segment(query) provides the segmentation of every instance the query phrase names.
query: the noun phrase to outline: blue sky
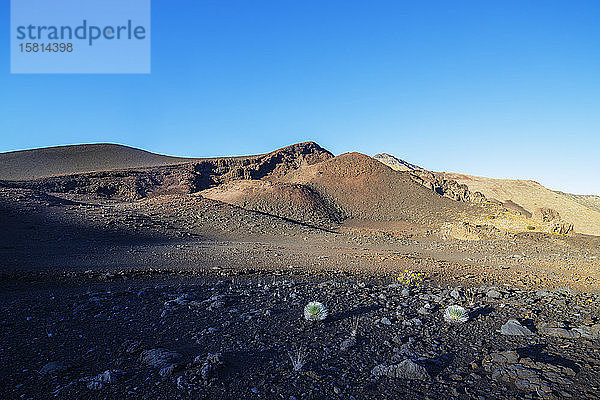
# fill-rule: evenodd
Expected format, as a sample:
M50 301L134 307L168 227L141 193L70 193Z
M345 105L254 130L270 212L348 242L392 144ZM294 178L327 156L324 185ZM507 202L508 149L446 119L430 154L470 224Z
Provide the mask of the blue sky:
M369 155L385 151L429 169L489 176L534 179L551 188L586 194L600 194L600 3L596 1L360 1L182 1L152 0L152 73L148 75L11 75L9 53L9 1L1 3L0 18L7 23L0 33L4 51L0 52L0 152L53 145L99 142L115 142L171 155L208 156L260 153L300 141L313 140L337 154L355 150Z

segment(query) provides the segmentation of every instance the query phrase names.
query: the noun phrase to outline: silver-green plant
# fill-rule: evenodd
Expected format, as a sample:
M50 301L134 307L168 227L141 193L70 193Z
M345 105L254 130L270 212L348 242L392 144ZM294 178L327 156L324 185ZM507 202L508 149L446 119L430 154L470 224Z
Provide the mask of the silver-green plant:
M444 318L447 322L454 323L462 323L466 322L469 318L466 309L460 306L456 305L451 305L445 309L444 314Z
M314 301L307 304L304 309L304 316L306 320L311 321L319 321L323 320L327 317L328 313L327 308L323 304L319 302Z

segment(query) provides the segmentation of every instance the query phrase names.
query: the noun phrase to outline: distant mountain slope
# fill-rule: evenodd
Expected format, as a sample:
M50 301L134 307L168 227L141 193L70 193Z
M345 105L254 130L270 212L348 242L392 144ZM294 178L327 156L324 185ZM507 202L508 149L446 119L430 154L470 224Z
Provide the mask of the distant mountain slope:
M85 144L83 145L73 145L0 153L0 180L27 180L50 176L140 167L149 167L182 163L195 160L190 158L173 157L161 155L130 147L116 144Z
M533 214L535 210L542 207L551 208L557 211L564 220L573 223L575 232L594 235L600 235L600 211L583 204L581 199L576 200L573 196L555 192L534 181L528 180L504 179L496 179L453 173L435 173L468 186L471 191L478 191L482 193L489 199L494 199L504 203L508 208L520 207Z
M554 191L557 193L568 197L582 205L583 205L593 210L600 212L600 196L594 195L579 195L558 191Z
M397 171L405 171L424 170L420 167L386 153L379 153L381 154L376 154L373 158L379 161L393 169Z

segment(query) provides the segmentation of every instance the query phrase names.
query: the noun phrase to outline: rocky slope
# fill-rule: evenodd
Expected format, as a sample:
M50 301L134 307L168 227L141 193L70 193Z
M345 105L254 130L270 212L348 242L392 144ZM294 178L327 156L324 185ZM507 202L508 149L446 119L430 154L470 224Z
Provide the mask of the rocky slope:
M263 155L207 159L201 159L191 162L143 168L116 169L113 164L105 171L72 174L17 181L9 180L0 182L0 186L28 188L44 192L98 195L109 198L132 200L166 194L194 193L229 181L247 179L277 178L304 165L310 165L333 157L330 153L311 141L286 147Z
M334 208L329 205L316 193L304 185L256 180L236 180L198 193L203 197L224 202L244 208L292 220L311 225L328 228L342 221L342 217Z
M531 215L539 208L550 208L556 210L563 220L573 224L575 232L592 235L600 236L600 212L585 205L570 196L554 192L534 181L506 179L494 179L454 173L440 173L442 176L468 186L471 191L478 191L482 193L489 199L495 199L507 206L519 207Z
M373 156L373 158L383 163L393 169L397 171L407 171L424 170L420 167L386 153L381 153Z
M534 181L495 179L453 173L431 172L384 153L374 157L393 169L405 171L418 183L434 191L439 194L457 201L483 203L493 201L518 215L503 214L502 220L495 221L494 225L502 229L521 230L531 229L562 234L573 232L595 235L600 235L600 197L575 195L558 192L553 192ZM557 212L558 216L554 222L544 220L541 227L537 218L527 221L542 209L551 209Z
M414 181L426 187L443 196L457 201L481 203L485 201L485 197L479 192L473 192L465 185L460 184L455 181L434 173L395 157L386 153L374 155L375 159L388 166L394 170L408 172Z

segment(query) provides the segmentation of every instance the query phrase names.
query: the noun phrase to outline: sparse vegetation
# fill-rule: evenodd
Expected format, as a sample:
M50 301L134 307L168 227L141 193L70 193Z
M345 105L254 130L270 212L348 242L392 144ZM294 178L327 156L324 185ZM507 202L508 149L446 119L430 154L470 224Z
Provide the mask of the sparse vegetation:
M424 274L420 272L405 270L401 275L397 277L397 281L402 285L408 288L413 287L417 287L421 285L424 279Z
M444 314L444 318L447 322L454 323L465 323L468 319L468 314L465 308L457 305L451 305L445 309Z
M304 309L304 316L306 320L311 321L317 321L324 320L328 315L328 311L326 307L320 302L312 301L307 304Z
M299 347L298 349L292 352L288 352L289 357L294 371L298 372L301 371L304 366L306 362L306 355L307 357L306 349L302 347Z
M351 337L356 337L358 332L359 318L360 317L353 317L351 320Z
M465 289L465 295L469 304L473 305L475 301L475 297L477 293L477 291L475 288L469 287Z

